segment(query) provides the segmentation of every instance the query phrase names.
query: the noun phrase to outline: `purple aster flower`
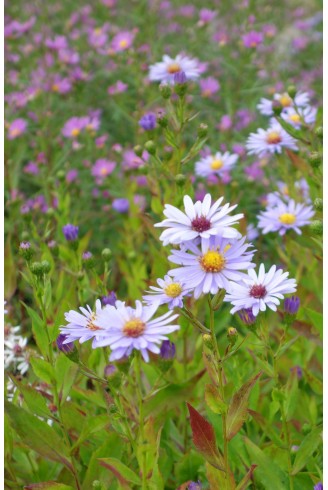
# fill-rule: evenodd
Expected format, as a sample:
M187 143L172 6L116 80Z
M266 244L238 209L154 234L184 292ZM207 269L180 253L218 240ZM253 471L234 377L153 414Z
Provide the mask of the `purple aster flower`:
M92 346L95 348L97 339L104 337L104 329L98 325L98 317L102 310L101 304L100 300L96 300L96 310L94 313L87 304L86 308L80 307L82 314L71 309L68 313L65 313L65 318L68 323L67 325L60 328L60 332L66 336L66 340L63 341L63 345L77 340L81 343L94 338Z
M323 483L320 482L318 483L314 486L313 490L323 490Z
M125 92L128 88L128 85L123 82L119 80L114 84L109 87L108 88L108 93L109 95L113 95Z
M234 167L238 159L238 155L227 152L224 153L218 152L213 155L207 156L196 162L195 167L195 174L202 177L209 177L212 175L216 175L222 177L222 173L223 174L230 170Z
M230 116L226 114L222 116L220 122L217 127L221 130L219 131L228 131L232 128L233 124L232 120Z
M151 291L147 291L150 295L144 295L143 299L149 306L156 303L160 305L164 304L168 304L169 309L173 309L176 307L183 308L183 297L190 292L190 288L187 288L185 284L179 281L174 281L171 276L166 275L164 279L157 279L157 283L159 287L150 286Z
M111 47L112 48L114 52L119 52L124 51L128 49L132 46L134 40L135 34L131 32L127 31L124 31L117 34L116 34L112 40Z
M102 297L101 300L103 306L110 305L114 306L116 301L117 301L117 297L114 291L112 291L107 294L107 295Z
M113 364L109 364L105 366L104 371L104 376L109 378L116 374L118 372L118 368Z
M259 128L257 133L251 133L247 140L246 145L249 154L255 154L259 156L263 156L270 153L282 153L282 149L285 148L297 151L298 149L297 144L297 140L291 136L282 128L280 124L273 119L269 128L266 130Z
M258 227L262 229L262 233L265 234L271 232L278 232L282 237L288 230L292 229L299 235L302 233L300 227L302 227L309 224L312 217L314 216L315 212L312 206L307 206L304 204L297 203L291 199L287 202L282 201L281 199L277 198L274 207L268 207L265 211L260 213L258 217L259 219Z
M79 227L71 224L66 224L62 229L62 231L67 241L73 241L77 240L78 237Z
M216 11L210 10L206 8L204 8L199 11L199 18L202 24L205 24L211 22L216 17L217 13Z
M153 113L147 113L142 116L143 117L139 120L139 124L145 131L149 131L155 129L156 125L156 115Z
M196 482L191 482L188 486L188 490L202 490L202 485L200 481Z
M215 78L211 77L209 77L201 79L199 83L201 91L201 95L206 98L208 97L208 98L212 96L217 93L220 89L220 84Z
M178 71L178 72L174 74L173 80L174 84L178 85L182 85L186 83L187 81L187 77L184 71Z
M72 342L65 343L63 342L67 339L66 335L62 334L61 334L57 337L56 342L57 346L59 350L65 353L68 353L74 350L74 343Z
M75 181L77 179L78 175L78 170L76 169L71 169L67 172L66 177L66 181L67 183L71 183Z
M245 238L232 240L216 236L207 239L203 239L200 248L192 243L188 243L188 251L178 250L171 250L172 255L167 258L172 262L183 266L167 272L177 281L183 281L193 290L195 299L199 298L202 293L206 294L208 293L215 294L221 289L230 290L230 280L239 281L248 275L240 271L249 269L256 266L251 261L255 251L246 251L251 245L245 242Z
M128 213L130 205L128 199L122 198L117 198L112 201L112 208L119 213L125 214L123 213Z
M285 313L292 315L296 315L299 309L300 305L300 298L296 296L291 296L293 297L287 298L284 301L284 309Z
M256 31L252 31L242 36L242 39L245 47L250 48L256 48L258 45L263 43L264 37L262 33Z
M149 351L159 355L160 349L158 345L164 340L168 340L166 335L179 329L179 325L169 324L179 316L170 312L151 320L157 310L158 305L144 306L140 301L136 301L136 308L126 306L124 302L117 301L115 306L105 306L96 323L106 331L106 337L96 341L94 347L99 347L109 345L111 349L110 362L119 359L125 356L129 356L134 349L140 351L144 360L149 362Z
M258 315L259 311L265 311L268 306L272 311L276 311L281 299L283 299L285 294L296 292L296 283L295 279L287 279L290 273L286 272L284 274L282 269L277 269L274 264L266 274L264 264L261 263L258 274L252 269L248 269L248 276L240 278L239 282L230 282L227 294L224 299L225 302L229 302L234 306L231 310L232 314L240 310L251 308L254 316Z
M27 127L27 123L24 119L20 118L19 118L10 123L10 124L8 128L7 138L11 140L16 138L20 136L25 132Z
M174 75L179 72L183 71L185 73L187 80L194 80L198 78L200 74L199 63L196 59L191 59L185 56L178 54L175 59L167 55L164 55L162 61L150 66L149 73L149 80L154 81L166 82L172 84L174 83Z
M160 351L160 355L162 359L167 360L172 360L175 356L176 352L176 348L174 343L169 341L170 340L164 340L161 346Z
M256 319L257 318L253 315L251 307L247 309L243 309L238 311L238 315L243 322L244 323L247 325L252 325L255 323Z
M87 122L87 118L83 117L73 117L68 120L65 124L62 130L63 137L64 136L68 138L75 138L79 136L82 130L84 130Z
M96 161L91 170L91 174L95 177L96 177L100 184L102 182L104 178L105 178L112 173L116 166L116 163L102 158L97 160Z
M60 49L64 49L68 47L68 45L67 40L65 36L56 35L54 38L55 39L46 39L45 44L45 46L49 48L50 49L58 51Z

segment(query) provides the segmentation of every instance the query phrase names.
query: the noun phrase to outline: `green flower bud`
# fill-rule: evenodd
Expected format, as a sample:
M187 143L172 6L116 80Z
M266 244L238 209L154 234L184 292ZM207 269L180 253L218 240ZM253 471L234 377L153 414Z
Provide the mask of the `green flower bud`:
M311 165L313 168L317 168L321 165L322 161L322 155L321 153L316 151L312 151L309 155L309 161Z
M165 113L163 112L159 112L157 115L157 121L160 127L165 128L168 126L168 119Z
M43 267L41 263L39 262L33 262L30 267L30 271L33 272L31 273L39 277L41 277L43 274Z
M106 248L102 250L102 257L105 262L109 262L112 257L112 250L111 252L110 248Z
M272 109L274 113L274 115L279 116L280 116L281 112L282 112L283 108L279 101L275 100L272 103Z
M315 129L315 133L317 137L318 136L321 139L323 139L323 129L320 125L320 127L318 127Z
M288 85L287 92L288 94L293 100L295 96L297 92L297 91L296 87L294 85L290 85L289 87Z
M56 176L60 182L63 182L64 181L66 176L65 171L61 170L59 170L56 175Z
M155 143L151 140L150 140L145 143L145 148L151 156L156 154L156 147Z
M211 305L214 311L218 310L222 304L224 297L226 293L226 290L222 289L221 288L212 299L211 301Z
M128 260L133 261L137 258L137 255L135 251L131 250L127 255Z
M229 327L228 329L227 336L229 342L232 346L235 345L236 341L237 341L238 335L237 329L233 327Z
M84 268L88 270L92 269L95 265L95 259L92 254L91 252L87 251L82 254L82 260Z
M182 174L178 174L177 176L176 174L175 180L177 184L179 187L183 187L186 181L186 176Z
M84 271L79 271L77 274L77 280L80 282L84 279L85 275Z
M30 233L26 231L23 231L21 235L21 238L23 242L29 241L28 240L30 236Z
M31 247L30 242L21 242L20 244L19 251L20 255L28 262L29 262L34 254L34 251Z
M141 157L143 152L143 148L139 145L136 145L134 148L134 153L139 157Z
M159 89L161 94L164 99L169 99L172 93L171 87L166 83L162 83L159 85Z
M208 125L203 123L201 123L198 128L197 133L197 134L199 138L203 138L207 136L208 132Z
M42 270L43 270L43 274L48 274L50 272L51 268L51 267L50 263L46 260L45 260L41 262Z
M316 198L314 201L314 208L318 211L322 211L323 209L323 200L320 198Z
M48 208L46 212L47 217L51 218L55 216L55 210L52 208Z
M281 390L277 388L273 388L271 396L273 401L283 402L285 399L285 394Z
M315 235L317 235L321 236L323 233L323 222L320 220L314 220L309 224L309 228L311 232Z
M212 338L210 334L203 334L202 337L204 345L210 350L212 351L214 347Z
M310 424L306 423L304 424L303 425L301 430L303 435L305 436L311 432L312 430L312 428Z

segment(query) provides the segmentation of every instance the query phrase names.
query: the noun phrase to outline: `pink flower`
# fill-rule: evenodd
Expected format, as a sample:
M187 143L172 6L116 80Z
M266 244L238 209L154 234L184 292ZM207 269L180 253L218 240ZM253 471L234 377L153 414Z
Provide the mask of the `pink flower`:
M119 80L115 83L115 84L109 87L108 88L108 93L109 95L113 95L125 92L127 90L128 86L128 85L123 82Z
M127 31L123 31L114 36L113 40L112 41L111 46L114 51L115 52L119 52L124 51L130 48L132 45L135 35L134 33Z
M97 183L101 183L103 180L105 178L112 173L116 166L116 163L111 161L105 160L107 159L100 159L96 160L96 161L92 168L91 173L96 179Z
M263 39L264 39L262 32L252 31L242 36L242 39L245 47L250 48L256 48L258 45L263 43Z
M212 77L207 77L209 78L204 78L200 80L199 84L201 89L201 95L204 97L210 97L216 93L220 90L220 84L216 79Z
M71 117L65 124L62 130L63 137L64 136L68 138L76 138L80 135L81 131L85 129L87 122L88 124L89 118L87 117Z
M26 130L27 126L27 122L23 119L19 118L15 120L9 125L8 129L7 138L11 140L16 138L22 135Z

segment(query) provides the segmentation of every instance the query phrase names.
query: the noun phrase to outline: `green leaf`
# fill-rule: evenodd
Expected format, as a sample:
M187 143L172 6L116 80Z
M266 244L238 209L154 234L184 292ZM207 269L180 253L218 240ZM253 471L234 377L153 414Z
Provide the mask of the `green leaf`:
M313 391L317 394L320 395L322 395L323 391L323 384L321 380L320 380L311 373L306 369L303 370L304 376L305 378L308 383Z
M52 414L47 406L45 398L34 388L30 386L25 385L17 380L14 376L10 376L13 382L18 388L23 396L25 402L27 406L29 411L33 414L48 418L52 418Z
M24 485L24 490L74 490L74 488L73 487L62 483L58 483L53 481L47 481L49 482L44 482L32 484L25 486Z
M236 490L244 490L248 487L250 483L252 483L251 479L254 471L257 467L257 465L253 464L250 468L246 475L245 475L236 488Z
M318 331L322 334L323 330L323 316L320 312L313 310L309 308L303 308L303 310L306 315L309 319L314 327Z
M73 449L77 447L84 441L93 433L97 431L103 430L110 422L108 415L102 414L104 415L99 415L91 417L86 417L82 430L78 439L73 446Z
M111 471L115 475L119 482L123 487L123 488L130 489L128 483L132 483L136 485L141 485L141 481L138 475L134 472L127 466L117 459L113 458L99 458L98 460L100 464Z
M16 406L12 403L5 401L5 409L10 419L13 428L21 438L22 442L45 458L62 464L72 471L72 466L68 458L69 458L68 450L62 441L62 437L51 427L23 409Z
M228 408L225 402L221 398L217 388L213 385L207 384L205 387L205 400L209 408L215 413L219 414L226 413Z
M252 464L257 464L258 466L255 473L255 478L261 482L266 489L270 489L281 490L288 488L288 476L281 469L279 465L278 465L256 445L252 441L245 437L244 439L247 451L248 451Z
M54 369L53 368L50 363L46 361L43 359L35 357L31 357L30 360L33 370L37 377L38 377L47 383L51 385L53 384L56 378Z
M4 297L9 301L15 292L17 285L16 269L15 264L14 258L12 252L11 244L12 240L11 236L8 236L5 247L4 252L4 275L5 279L4 284Z
M26 309L28 314L32 321L32 329L34 338L37 345L41 353L45 357L47 357L49 352L49 342L46 330L46 328L42 319L34 310L23 303Z
M285 388L285 406L286 416L287 420L290 420L297 406L298 400L299 391L298 386L298 379L297 374L295 370L290 373L288 381Z
M234 394L228 409L227 416L227 437L230 441L238 432L247 418L248 399L252 388L256 382L259 377L261 376L262 372L259 373L246 382L238 391Z
M196 480L199 471L199 467L203 464L203 458L198 454L193 451L189 451L188 453L183 455L181 459L175 464L175 473L177 477L177 484L181 484L189 480Z
M55 368L55 373L57 381L57 385L59 394L59 398L61 402L65 401L67 397L74 382L77 373L79 368L77 364L73 362L64 354L60 353L56 361Z
M314 451L315 451L322 440L322 428L315 428L312 432L307 435L302 442L297 452L292 470L292 475L296 475L309 461Z

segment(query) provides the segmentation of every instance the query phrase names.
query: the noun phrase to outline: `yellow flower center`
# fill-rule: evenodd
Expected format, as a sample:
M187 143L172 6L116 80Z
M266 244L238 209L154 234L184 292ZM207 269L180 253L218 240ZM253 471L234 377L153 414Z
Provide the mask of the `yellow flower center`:
M224 164L222 160L220 159L214 159L211 164L211 169L213 170L217 170L221 169Z
M225 264L225 259L223 255L216 251L211 250L207 252L200 258L200 264L202 269L206 272L219 272L224 268Z
M104 176L107 175L107 169L108 168L105 167L101 168L100 173L100 174Z
M126 48L128 45L128 41L125 39L124 39L120 41L119 44L120 48Z
M288 213L283 213L283 214L279 216L279 218L280 222L286 225L290 225L295 223L296 219L296 217L294 214Z
M10 130L10 135L14 137L19 135L22 132L17 128Z
M146 324L139 319L137 318L133 319L126 322L123 328L123 334L128 337L136 338L142 335L145 330L146 326Z
M223 251L224 252L228 251L231 247L231 244L228 243L224 248Z
M52 91L57 92L59 91L59 85L57 84L53 84L52 87Z
M100 330L103 329L99 327L94 324L94 323L96 319L96 313L93 312L90 317L87 323L86 327L90 330L93 331Z
M283 94L279 99L280 104L284 107L287 107L291 106L292 102L292 101L288 94Z
M210 97L212 95L212 91L210 89L206 89L202 91L203 98L204 97Z
M280 134L276 131L272 131L267 134L266 140L268 144L276 144L281 142L281 138Z
M298 123L302 120L301 119L300 115L296 114L293 114L289 116L289 119L293 122Z
M97 35L97 36L102 34L102 29L101 28L98 28L94 29L94 34Z
M170 297L173 298L175 298L181 294L182 290L182 288L180 284L178 283L170 283L164 290L165 294Z
M78 136L80 134L80 130L76 128L71 131L71 135L74 137Z
M181 69L179 64L175 62L174 62L170 64L169 64L167 68L168 73L173 74L179 72Z

